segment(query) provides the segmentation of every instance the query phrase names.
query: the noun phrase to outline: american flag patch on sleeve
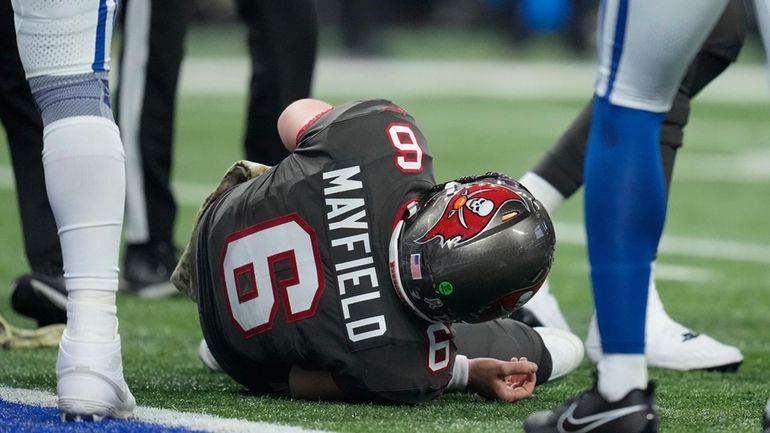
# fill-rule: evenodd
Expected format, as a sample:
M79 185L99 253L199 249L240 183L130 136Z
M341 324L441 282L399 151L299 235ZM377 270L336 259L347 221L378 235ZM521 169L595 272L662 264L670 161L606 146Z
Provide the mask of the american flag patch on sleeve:
M422 279L421 266L421 254L411 254L410 259L410 269L413 279Z

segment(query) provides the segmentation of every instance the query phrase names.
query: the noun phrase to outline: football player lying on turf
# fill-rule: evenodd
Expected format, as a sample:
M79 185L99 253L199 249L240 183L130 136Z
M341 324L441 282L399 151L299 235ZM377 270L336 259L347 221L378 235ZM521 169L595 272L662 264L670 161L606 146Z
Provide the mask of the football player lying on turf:
M584 352L579 338L567 332L551 328L534 329L505 317L525 302L540 288L553 259L554 234L550 219L538 201L516 181L496 173L435 185L431 154L411 115L386 100L348 103L337 107L309 98L290 104L278 121L280 136L292 154L272 169L246 162L237 163L201 210L190 244L172 280L198 303L202 330L212 356L225 372L252 391L301 398L387 403L417 403L427 401L448 390L470 390L488 398L512 402L530 396L536 384L565 374L578 366Z

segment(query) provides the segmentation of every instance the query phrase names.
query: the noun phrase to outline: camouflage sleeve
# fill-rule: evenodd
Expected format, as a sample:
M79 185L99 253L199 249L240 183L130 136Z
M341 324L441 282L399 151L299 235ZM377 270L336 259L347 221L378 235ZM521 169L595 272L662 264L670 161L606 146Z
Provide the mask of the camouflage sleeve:
M234 186L260 176L271 168L262 164L244 160L240 160L233 164L227 171L220 182L211 194L210 193L197 213L191 233L191 240L195 233L200 222L201 217L205 211L222 193ZM190 251L191 241L186 246L171 277L171 281L177 290L190 296L193 300L197 302L196 296L193 292L191 282L191 275L192 267Z

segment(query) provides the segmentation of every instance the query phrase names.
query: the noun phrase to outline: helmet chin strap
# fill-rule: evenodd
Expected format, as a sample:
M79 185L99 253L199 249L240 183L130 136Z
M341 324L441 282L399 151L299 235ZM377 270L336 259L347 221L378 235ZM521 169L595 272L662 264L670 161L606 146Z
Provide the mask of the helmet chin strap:
M418 316L424 320L434 323L438 321L428 317L423 313L414 305L404 289L401 278L399 265L398 248L400 237L404 223L402 219L397 224L393 230L389 245L389 264L391 279L392 283L399 298Z

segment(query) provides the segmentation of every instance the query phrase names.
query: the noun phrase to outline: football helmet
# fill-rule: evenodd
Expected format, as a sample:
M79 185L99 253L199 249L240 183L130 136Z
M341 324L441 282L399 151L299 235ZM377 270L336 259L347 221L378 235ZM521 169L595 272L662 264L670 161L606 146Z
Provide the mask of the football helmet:
M526 188L513 179L496 173L488 173L482 176L462 178L433 187L394 229L389 250L391 276L397 292L404 303L423 319L435 322L460 322L477 323L508 315L532 297L544 282L553 261L555 240L553 225L545 209Z

